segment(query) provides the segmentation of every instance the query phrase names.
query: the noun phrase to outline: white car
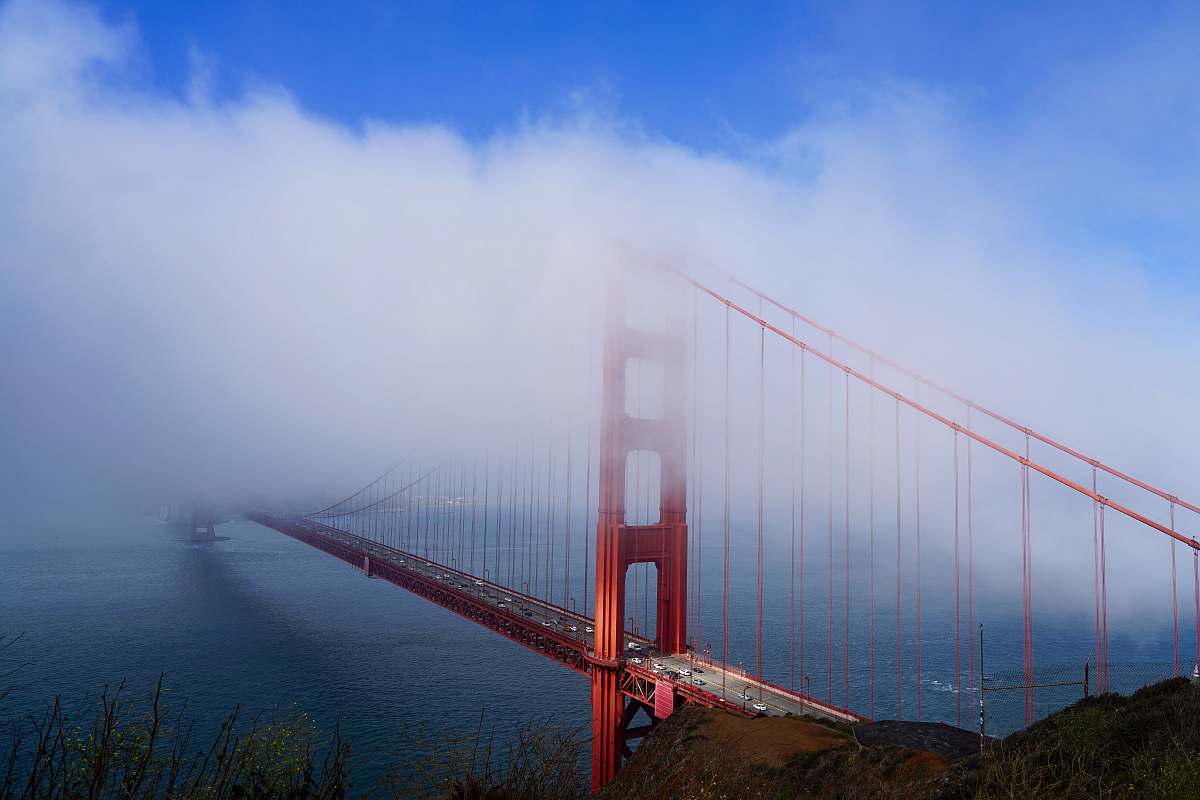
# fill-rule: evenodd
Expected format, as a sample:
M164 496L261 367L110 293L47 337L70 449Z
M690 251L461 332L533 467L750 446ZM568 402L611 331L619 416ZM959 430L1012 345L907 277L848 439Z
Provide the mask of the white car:
M448 579L452 576L448 573L443 573L441 578Z
M632 663L636 665L640 665L644 662L643 658L635 656L630 659Z
M549 621L544 621L540 624L545 627L549 627L553 624Z
M678 674L683 677L690 677L692 674L691 670L686 668L682 668L678 670Z
M474 585L477 586L482 586L484 585L482 580L478 579L474 581Z
M659 662L653 662L652 668L656 671L660 671L665 669L665 665Z
M585 628L585 632L588 633L594 633L594 628L591 626L586 626Z
M578 631L578 627L575 625L566 625L565 630L573 633Z
M707 683L703 679L697 678L693 678L692 681L693 685L699 686L703 686Z
M759 712L766 712L768 709L767 705L760 702L755 702L752 706L753 709Z
M627 643L627 648L634 651L640 651L642 648L638 643L634 642Z
M748 693L748 691L743 690L737 697L746 701L752 700L753 696Z
M498 604L499 609L500 608L507 608L507 605L504 603L502 602Z
M511 597L506 596L503 598L503 602L508 603L512 603L513 601Z

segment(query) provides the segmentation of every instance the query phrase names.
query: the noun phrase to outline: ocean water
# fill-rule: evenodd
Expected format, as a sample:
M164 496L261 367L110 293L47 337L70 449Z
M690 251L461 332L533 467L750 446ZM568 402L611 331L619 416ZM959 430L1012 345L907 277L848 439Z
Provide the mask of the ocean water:
M0 632L24 636L3 654L0 673L18 667L0 711L4 718L41 713L57 694L69 709L96 702L102 689L125 681L130 695L145 697L163 672L171 703L184 704L202 742L236 705L249 717L291 709L303 710L326 732L338 718L357 762L356 785L367 785L388 769L421 756L408 746L417 731L454 736L472 735L481 721L504 742L529 720L548 720L572 727L590 720L587 679L385 582L369 579L336 559L271 530L238 518L218 528L230 541L194 547L173 540L167 528L149 516L95 518L44 527L35 524L0 535Z
M197 546L181 543L155 518L144 515L91 515L71 521L10 523L0 535L0 635L23 634L17 644L0 653L0 674L16 668L0 706L0 717L41 713L57 694L69 709L95 703L101 690L124 681L131 697L145 697L163 673L170 703L185 707L202 741L236 705L245 717L301 709L327 732L338 719L357 761L356 785L368 786L388 770L423 758L411 737L417 732L452 738L472 735L481 723L506 743L524 723L549 721L586 733L590 712L587 679L385 582L369 579L331 556L238 517L218 529L229 541ZM767 679L867 713L871 674L861 593L853 595L850 648L844 648L841 584L834 586L833 647L828 646L829 609L822 560L817 552L808 581L803 662L789 642L788 562L768 558L763 667ZM953 618L946 592L931 588L922 609L922 673L916 677L914 610L906 604L900 670L895 661L894 610L885 591L878 600L875 657L875 717L915 716L916 686L921 686L923 718L978 725L967 652L975 637L962 623L960 671L953 670ZM1094 640L1089 622L1040 610L1037 623L1039 677L1048 681L1079 681ZM756 669L754 553L745 547L733 549L729 664ZM989 677L997 686L1018 677L1021 632L1016 608L981 603L976 619L988 623ZM1114 689L1166 676L1162 662L1171 652L1168 628L1110 641L1110 661L1143 665L1114 675ZM700 647L711 644L720 662L720 575L722 551L705 541ZM1023 724L1022 692L997 693L989 696L989 733L1004 733ZM638 567L641 591L629 586L629 612L643 629L653 629L652 568ZM570 590L546 585L537 593L568 594L582 611L583 540L573 539L574 572ZM1036 693L1039 715L1077 699L1083 688L1069 685ZM1194 652L1190 620L1185 613L1183 653Z

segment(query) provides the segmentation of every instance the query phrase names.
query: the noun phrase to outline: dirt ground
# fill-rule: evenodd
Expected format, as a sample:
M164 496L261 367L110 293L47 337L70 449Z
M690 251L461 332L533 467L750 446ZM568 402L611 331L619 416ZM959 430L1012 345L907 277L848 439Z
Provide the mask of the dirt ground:
M706 739L722 748L742 756L754 763L774 767L782 767L794 753L811 753L851 747L847 738L828 728L800 719L780 717L747 718L720 710L710 710L701 719L698 733Z

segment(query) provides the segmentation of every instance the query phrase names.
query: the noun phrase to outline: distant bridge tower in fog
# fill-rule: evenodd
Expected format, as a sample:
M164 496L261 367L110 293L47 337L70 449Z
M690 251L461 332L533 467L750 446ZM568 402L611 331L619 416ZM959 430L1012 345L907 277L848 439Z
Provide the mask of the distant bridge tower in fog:
M190 503L164 505L160 510L160 518L169 525L181 540L192 543L214 542L228 539L216 536L216 526L224 522L212 507L201 503L192 502Z

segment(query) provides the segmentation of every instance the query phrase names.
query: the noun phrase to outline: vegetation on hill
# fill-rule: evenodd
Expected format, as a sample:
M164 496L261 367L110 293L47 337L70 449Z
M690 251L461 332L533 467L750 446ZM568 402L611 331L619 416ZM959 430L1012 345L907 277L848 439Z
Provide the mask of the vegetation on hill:
M945 726L906 729L907 723L886 723L858 729L801 718L744 718L727 712L684 707L658 726L601 797L700 800L807 798L813 800L968 800L1200 799L1200 688L1176 678L1126 696L1089 697L979 752L962 757L970 736ZM336 729L324 738L302 713L245 721L235 710L209 741L194 740L192 728L163 707L161 687L146 704L127 704L121 691L106 692L95 708L77 717L66 714L57 702L39 719L0 721L0 798L340 798L353 795L463 800L581 800L587 797L586 740L579 733L546 726L526 729L510 744L498 745L482 724L464 740L412 739L409 731L397 733L422 757L373 786L352 785L351 750Z
M682 709L658 727L630 764L603 793L604 798L682 798L686 800L770 800L788 798L831 800L1052 800L1169 800L1200 799L1200 688L1179 677L1145 688L1128 697L1112 694L1085 699L964 759L896 744L860 745L851 729L800 719L743 720L721 711Z

